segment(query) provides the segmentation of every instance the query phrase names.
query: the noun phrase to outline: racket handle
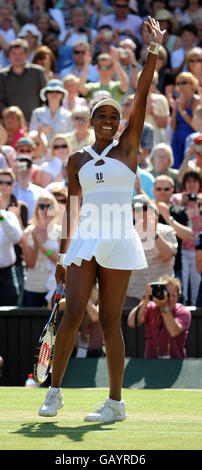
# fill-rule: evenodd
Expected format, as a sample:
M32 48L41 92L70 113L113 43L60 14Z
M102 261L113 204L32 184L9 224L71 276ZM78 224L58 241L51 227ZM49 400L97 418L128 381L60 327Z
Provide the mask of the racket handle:
M58 285L55 297L55 299L57 299L61 298L62 293L63 289L62 281L60 281Z

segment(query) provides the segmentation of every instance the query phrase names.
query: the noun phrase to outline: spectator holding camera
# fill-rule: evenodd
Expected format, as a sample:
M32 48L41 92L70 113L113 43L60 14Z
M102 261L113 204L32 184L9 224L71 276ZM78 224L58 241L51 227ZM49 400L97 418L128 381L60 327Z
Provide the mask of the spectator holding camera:
M194 138L189 147L186 153L186 155L181 166L180 167L178 175L178 180L181 184L185 171L196 167L200 168L201 171L202 169L202 133L201 133L196 137ZM202 112L202 108L201 106L201 110Z
M185 345L191 321L191 313L184 305L178 302L178 297L181 292L181 285L178 279L166 275L159 279L159 287L153 286L151 282L147 284L144 298L140 302L130 313L128 319L128 326L133 327L145 324L146 335L145 353L144 357L150 359L155 358L170 359L182 359L186 357L186 349Z
M195 240L201 230L202 226L199 210L199 206L202 202L202 198L201 189L202 185L201 170L198 168L189 169L185 172L182 183L183 191L180 193L173 194L171 201L177 205L186 207L192 223L192 231L193 231L191 239L187 241L183 240L182 245L182 282L184 301L187 305L189 298L189 282L191 289L191 295L190 297L191 305L196 305L196 301L200 280L200 276L196 269L195 250Z

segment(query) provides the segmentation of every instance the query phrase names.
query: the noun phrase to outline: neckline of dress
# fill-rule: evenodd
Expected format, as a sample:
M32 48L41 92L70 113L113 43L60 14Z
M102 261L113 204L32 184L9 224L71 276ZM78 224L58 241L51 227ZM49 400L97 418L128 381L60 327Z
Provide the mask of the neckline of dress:
M113 142L106 147L101 153L102 154L98 154L93 148L89 146L86 146L82 149L88 152L93 158L96 162L100 160L104 160L107 154L111 149L113 147L119 142L115 140L113 140Z

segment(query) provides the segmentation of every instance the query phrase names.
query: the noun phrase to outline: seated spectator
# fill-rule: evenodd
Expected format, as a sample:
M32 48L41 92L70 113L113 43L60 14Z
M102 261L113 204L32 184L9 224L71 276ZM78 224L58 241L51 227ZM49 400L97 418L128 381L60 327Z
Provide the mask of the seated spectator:
M27 41L28 45L28 55L27 60L28 62L32 62L33 57L37 49L41 44L41 34L37 27L34 24L30 23L26 23L21 29L18 34L18 37L23 38Z
M50 48L54 55L56 60L56 73L59 74L61 70L71 64L73 61L72 47L68 46L62 46L59 41L58 38L57 34L52 31L47 31L43 36L43 44Z
M157 71L155 71L148 95L147 102L146 117L146 121L153 125L154 133L154 145L162 142L166 142L166 137L165 130L168 124L168 120L170 113L168 102L167 98L163 94L158 91L157 87L158 79L158 75Z
M66 134L66 136L70 143L73 152L77 151L82 149L84 145L91 145L95 142L95 138L94 131L90 126L90 112L88 106L76 106L72 113L72 118L75 130Z
M169 176L173 179L173 181L175 188L179 187L177 179L178 175L178 170L172 168L172 167L174 163L174 159L172 149L170 145L165 143L159 143L154 146L150 154L149 159L149 160L151 167L146 169L156 178L158 176L163 174Z
M202 49L199 47L195 47L186 52L185 61L187 66L187 70L193 74L196 78L199 81L202 75Z
M129 80L128 88L126 94L127 95L134 93L137 87L138 76L138 72L140 68L137 63L135 54L131 47L127 47L129 41L129 45L132 41L133 40L127 39L120 41L120 45L119 49L120 53L120 63L123 69L127 75ZM114 79L116 80L119 78L115 72ZM134 45L136 47L135 42Z
M186 3L186 5L182 15L182 23L185 24L193 23L194 19L198 18L202 13L202 9L200 0L188 0Z
M173 167L178 169L183 161L184 155L185 140L187 136L193 132L192 122L194 111L199 103L199 98L196 93L198 85L198 82L194 75L189 72L183 72L178 74L175 81L176 85L176 90L178 95L176 99L170 99L169 104L172 110L171 113L171 119L170 124L173 134L171 144L173 150L174 158L174 163Z
M58 35L59 31L59 26L56 22L52 21L49 14L45 11L41 11L34 14L33 18L33 22L36 26L37 28L40 32L43 38L43 36L49 31L54 32Z
M10 146L6 145L1 145L0 148L0 169L6 169L8 168L13 169L14 162L16 157L16 152L14 148Z
M14 170L16 179L14 185L13 189L13 193L18 200L22 201L27 204L28 208L28 222L32 218L35 205L36 201L40 195L42 195L44 191L41 187L31 182L32 166L33 161L31 156L27 153L18 154L14 163Z
M201 281L199 286L196 304L197 307L202 308L202 230L201 230L198 235L196 239L195 245L196 255L196 267L197 271L201 276ZM199 207L199 211L201 222L201 228L202 226L202 204L199 204L198 207Z
M181 259L181 253L182 241L186 242L191 240L193 235L192 230L192 225L190 217L185 207L181 207L177 205L172 202L172 197L174 190L174 184L173 179L165 175L161 175L156 177L153 191L155 199L155 203L158 208L159 212L159 222L163 224L167 224L171 226L175 231L177 238L178 246L174 266L175 276L181 280L181 272L182 268Z
M58 209L57 200L48 192L37 200L34 210L32 222L25 230L22 246L23 248L23 252L27 267L27 274L24 287L23 302L23 307L38 307L47 306L48 302L51 298L55 290L56 286L55 277L54 277L59 247L60 227L57 223Z
M181 183L183 179L185 172L190 169L198 167L202 172L202 133L192 141L186 153L186 155L179 170L178 181Z
M201 230L201 220L198 205L202 203L202 196L201 192L202 184L202 179L200 169L196 168L194 169L190 169L185 172L182 183L183 192L172 195L171 201L175 204L186 207L192 223L192 229L193 231L191 239L182 243L182 283L184 302L191 305L196 306L197 295L200 282L200 276L196 269L196 265L195 240ZM190 286L190 296L189 293L189 284Z
M32 59L32 63L41 65L44 69L47 82L53 78L56 78L56 60L54 55L50 48L44 45L42 45L36 49L35 53Z
M15 177L14 172L10 169L2 169L0 172L0 190L1 194L0 201L0 209L7 210L15 214L19 222L21 229L23 230L27 227L28 221L28 209L27 205L23 202L16 199L16 197L12 194ZM25 268L25 264L20 244L14 244L15 256L16 254L15 268L19 289L19 293L17 301L17 305L21 307L23 284L24 286Z
M8 55L9 47L10 42L14 40L19 30L19 27L16 21L14 16L12 16L12 8L3 4L0 9L0 42L1 46L0 57L0 63L1 67L5 67L10 64L10 60Z
M174 277L174 269L175 257L177 250L177 240L174 229L167 225L162 224L158 222L159 213L157 208L147 196L142 194L134 197L132 204L135 227L139 234L143 245L148 266L147 268L132 271L127 292L126 301L126 305L135 305L134 302L138 303L144 295L145 285L149 282L158 281L160 276L166 273Z
M197 40L197 29L195 25L193 24L187 24L181 27L180 38L182 42L182 46L171 53L170 60L171 66L171 70L174 76L178 74L183 71L186 71L185 56L187 52L188 51L194 47Z
M41 165L40 170L38 174L38 181L40 186L45 187L51 183L55 181L59 181L63 178L62 171L63 165L72 151L70 140L67 138L65 134L59 133L54 136L51 143L50 154L50 160L45 162Z
M166 49L161 45L159 49L159 52L157 58L155 70L156 70L158 74L158 78L157 89L168 98L169 93L173 94L174 90L175 81L173 76L171 73L169 65L169 57Z
M39 125L42 124L42 131L46 134L48 141L49 146L51 141L55 134L59 133L65 133L73 130L73 126L71 117L71 113L63 107L62 102L67 94L65 90L61 81L57 79L52 79L47 83L46 87L41 90L40 95L41 98L44 103L44 105L40 107L33 110L31 117L29 129L32 130L37 130Z
M14 246L18 243L21 243L23 238L23 231L20 226L19 220L12 210L0 209L0 279L0 283L1 287L0 292L0 306L17 306L18 301L19 289L15 266L16 259L16 255ZM2 180L4 177L4 183L8 181L12 185L10 175L2 176ZM0 201L2 198L2 192L0 195Z
M79 41L77 42L76 42L73 48L73 62L67 67L61 70L59 75L60 75L61 80L66 76L70 74L74 74L78 77L80 77L83 71L84 66L85 62L84 57L87 50L90 54L90 47L87 41ZM95 82L99 80L99 74L95 65L89 63L86 80L91 82Z
M108 24L116 31L119 36L119 40L126 39L124 38L129 38L136 41L136 42L141 41L140 32L140 26L142 22L142 18L140 18L136 13L136 15L129 13L129 0L115 0L114 7L114 13L112 14L103 16L99 21L98 28L104 24Z
M96 30L87 27L85 23L86 22L85 13L85 9L81 6L75 6L72 10L71 14L71 18L72 28L70 27L67 31L63 31L59 36L59 41L64 45L74 47L77 42L80 41L87 41L89 44L94 39L97 33Z
M110 54L99 54L97 61L97 65L100 78L98 82L87 82L87 77L88 67L91 62L91 54L87 51L84 57L85 61L85 65L82 73L80 77L80 85L79 90L82 96L86 97L89 102L94 98L94 93L101 90L105 90L111 93L112 98L120 102L124 94L128 91L129 81L127 75L124 70L120 63L120 52L117 48L110 46ZM113 79L115 72L117 75L118 80Z
M86 106L87 102L85 98L79 96L79 85L80 81L79 78L72 73L64 77L63 82L64 89L65 89L67 93L67 97L63 99L63 104L64 108L72 112L73 108L77 106Z
M5 143L7 145L9 145L15 148L17 142L20 138L24 136L26 129L24 116L22 110L17 106L10 106L4 110L3 117L3 121L7 134L7 139Z
M63 15L59 7L58 9L54 0L46 1L48 0L33 0L32 3L32 14L34 19L36 15L41 14L46 14L49 20L49 29L50 29L59 33L59 32L64 30L65 29L65 25Z
M46 81L43 68L38 65L27 63L28 47L28 43L24 39L18 38L9 44L9 56L11 63L9 66L0 70L0 110L1 115L5 109L10 106L19 106L23 113L27 122L29 122L32 111L38 106L40 105L40 91L45 85Z
M192 127L194 130L194 132L190 134L186 137L184 154L184 158L186 158L186 154L191 145L198 136L199 138L202 134L202 105L199 104L194 110L192 121ZM192 160L195 156L193 153L191 156L191 158Z
M129 313L128 322L129 327L141 326L141 324L145 324L145 336L146 340L144 357L148 359L156 358L163 359L182 359L186 357L186 341L191 322L191 313L184 305L178 302L178 298L181 292L181 285L179 280L170 276L165 276L159 279L159 282L164 283L166 289L163 293L164 296L162 300L152 294L152 283L147 283L146 290L143 300Z
M48 141L46 135L41 131L42 127L43 126L38 126L38 130L33 130L28 133L28 137L33 141L34 145L32 153L33 164L35 165L36 163L37 167L40 167L48 158ZM32 172L32 176L33 178L33 174Z
M90 44L91 49L92 57L93 64L96 64L98 55L102 53L110 53L110 46L112 45L116 45L118 46L120 44L117 33L113 30L111 26L107 24L103 24L98 30L98 32L93 41L91 41L91 46Z

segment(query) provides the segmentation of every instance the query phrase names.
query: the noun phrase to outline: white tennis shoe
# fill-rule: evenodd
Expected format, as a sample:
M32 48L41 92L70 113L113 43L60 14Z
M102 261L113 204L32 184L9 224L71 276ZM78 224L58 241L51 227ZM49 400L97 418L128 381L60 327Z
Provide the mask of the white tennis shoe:
M49 417L56 416L57 414L57 410L63 407L64 406L63 397L62 391L61 388L55 388L49 387L49 389L46 395L45 401L39 410L39 416Z
M125 403L123 400L119 401L116 401L109 398L107 398L104 404L98 409L94 412L90 413L85 416L84 421L93 422L101 422L120 421L125 420L127 416L126 414ZM99 403L97 406L101 405Z

